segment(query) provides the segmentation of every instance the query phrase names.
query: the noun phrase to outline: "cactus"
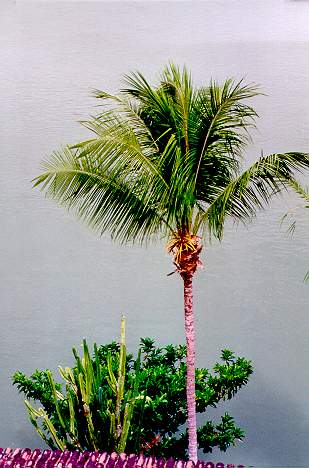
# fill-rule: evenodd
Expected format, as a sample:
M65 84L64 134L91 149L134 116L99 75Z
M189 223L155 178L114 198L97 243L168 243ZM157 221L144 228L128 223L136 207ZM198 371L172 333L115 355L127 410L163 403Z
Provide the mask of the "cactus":
M107 357L107 382L111 392L111 398L106 401L102 397L103 387L106 381L99 358L96 344L94 344L94 359L92 359L85 338L83 342L83 355L81 359L74 347L72 351L75 359L75 368L58 366L59 373L65 384L65 394L59 390L50 371L46 371L56 414L59 423L57 431L51 419L43 408L36 409L26 399L25 403L30 420L40 436L48 445L53 445L61 450L72 447L82 450L86 447L89 450L100 450L100 430L95 430L98 426L98 420L94 425L93 417L99 418L101 424L108 419L110 428L109 433L111 449L120 453L125 450L130 428L135 402L139 398L144 398L138 392L140 372L141 350L136 362L135 373L131 380L129 389L125 392L126 371L125 316L121 317L121 340L119 352L114 361L110 352ZM118 364L118 374L116 378L113 368ZM42 426L37 422L42 420ZM92 404L96 400L97 405ZM49 440L46 433L50 436ZM85 443L81 441L82 437Z
M126 353L125 330L125 317L122 315L121 322L121 338L119 355L118 374L118 379L116 379L112 366L112 358L110 353L107 358L108 374L107 381L116 398L115 411L112 413L112 407L111 400L108 409L108 413L110 417L110 434L114 441L115 452L123 453L125 449L136 400L141 397L138 392L138 388L140 375L140 371L141 351L139 351L138 358L136 363L135 374L131 382L131 387L127 393L124 392L125 387L126 367Z
M98 449L90 406L93 393L94 372L87 344L83 339L83 357L81 360L74 348L73 351L77 364L76 369L72 369L68 367L64 369L59 365L59 372L66 384L66 393L65 395L56 389L56 385L51 372L47 371L48 379L52 393L55 408L58 419L62 429L63 437L59 437L55 428L46 411L41 408L37 410L26 400L25 402L30 420L45 442L49 441L43 431L44 428L50 435L55 445L61 450L65 450L68 444L76 447L82 449L76 429L76 424L77 414L79 407L78 402L81 400L83 412L82 416L86 419L86 437L89 447L94 450ZM43 429L41 429L37 421L38 419L42 419L43 423ZM60 402L65 402L65 405L60 405Z

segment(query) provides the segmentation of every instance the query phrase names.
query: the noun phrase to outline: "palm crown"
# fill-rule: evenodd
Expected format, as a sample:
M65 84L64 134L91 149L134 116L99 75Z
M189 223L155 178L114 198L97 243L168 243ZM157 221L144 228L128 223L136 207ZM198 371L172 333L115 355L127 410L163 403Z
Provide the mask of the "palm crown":
M221 239L225 219L228 215L239 220L245 221L255 215L256 209L263 207L275 193L289 184L295 171L309 166L309 155L294 152L263 157L242 173L240 164L242 151L249 138L248 129L254 125L254 120L257 115L253 108L246 104L247 99L259 94L256 86L228 80L221 86L212 81L208 87L195 88L186 69L180 70L171 64L163 70L160 85L153 88L139 72L125 77L126 87L116 96L96 90L94 95L103 101L103 112L82 124L94 133L94 138L56 152L44 166L45 171L35 180L35 185L43 184L49 195L70 208L75 208L78 215L100 232L107 230L118 240L143 242L151 237L166 235L170 237L201 234L205 230Z

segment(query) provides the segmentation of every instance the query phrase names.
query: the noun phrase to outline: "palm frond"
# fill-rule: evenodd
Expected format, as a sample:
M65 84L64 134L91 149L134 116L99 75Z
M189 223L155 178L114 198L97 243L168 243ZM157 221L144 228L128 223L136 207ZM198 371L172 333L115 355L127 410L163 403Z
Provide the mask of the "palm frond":
M298 194L305 202L309 202L309 187L305 187L302 185L301 185L299 181L295 179L294 179L289 182L289 184L290 186L296 194ZM306 206L306 208L309 208L309 206Z
M125 76L125 81L128 87L122 90L125 95L137 99L140 105L139 115L150 129L155 139L160 141L162 147L173 133L184 154L189 150L189 119L194 92L191 77L189 73L185 67L181 70L171 63L163 71L160 78L160 84L156 87L151 86L143 75L138 72ZM164 133L166 135L166 139L161 140Z
M126 96L114 95L94 88L93 93L92 93L94 97L104 102L100 105L104 107L103 113L98 113L97 119L102 120L106 114L106 107L108 108L112 102L115 106L111 108L114 115L115 113L118 117L121 116L123 120L133 128L135 132L143 136L145 141L149 141L151 145L157 148L156 143L152 136L152 134L148 127L147 127L139 114L139 108L137 104Z
M302 186L298 180L291 180L290 182L289 180L289 185L293 190L295 193L301 197L301 199L308 203L309 201L309 187L306 187ZM296 227L296 221L295 219L291 222L290 220L289 228L288 226L287 232L289 235L293 235L295 231ZM281 224L283 224L286 219L292 220L290 219L292 218L293 219L296 210L294 208L293 213L293 215L290 211L283 216L281 220ZM309 271L307 271L304 277L303 281L305 282L309 281ZM304 208L309 208L309 205L305 205Z
M273 196L281 192L290 188L291 184L295 179L295 173L309 168L309 154L296 152L291 153L275 154L261 158L249 168L223 188L218 190L212 202L203 212L198 214L199 222L195 225L199 228L209 229L209 234L221 239L222 237L225 219L230 216L235 220L245 222L255 217L257 210L265 208L269 203Z
M256 111L250 106L243 102L260 94L256 85L245 85L240 81L235 83L232 79L227 79L221 87L213 80L208 88L202 88L197 92L190 123L191 137L191 142L196 154L195 179L196 190L199 199L207 200L209 194L205 190L205 177L209 179L215 172L219 184L237 173L242 150L250 138L249 129L255 126L254 120L257 116Z
M132 181L126 180L115 174L103 174L98 159L92 159L85 156L76 158L76 153L67 147L63 151L54 153L48 162L44 163L44 173L34 180L34 186L41 186L48 196L56 200L62 205L74 210L77 215L85 221L94 229L102 233L108 230L114 238L122 242L135 240L143 243L152 236L171 231L164 218L164 213L160 213L160 207L154 203L154 187L145 186L143 177Z
M281 227L288 219L290 224L289 225L287 231L288 235L293 235L295 231L296 227L296 221L294 218L296 214L296 211L300 208L309 208L309 204L304 206L297 206L290 210L282 216L281 221ZM309 202L309 188L307 187L302 186L299 181L295 179L296 180L293 180L289 181L289 185L292 190L303 200L306 202Z
M140 168L144 171L147 167L148 172L156 172L157 176L160 177L163 184L167 185L163 178L159 173L152 161L157 151L156 147L147 140L145 141L142 135L125 122L118 118L117 114L113 113L108 113L104 115L104 119L96 117L91 120L83 122L83 125L95 134L95 138L72 146L71 149L80 149L76 156L82 158L86 156L100 161L100 167L103 173L111 171L116 164L119 170L123 171L125 167L127 172L134 171L137 175Z

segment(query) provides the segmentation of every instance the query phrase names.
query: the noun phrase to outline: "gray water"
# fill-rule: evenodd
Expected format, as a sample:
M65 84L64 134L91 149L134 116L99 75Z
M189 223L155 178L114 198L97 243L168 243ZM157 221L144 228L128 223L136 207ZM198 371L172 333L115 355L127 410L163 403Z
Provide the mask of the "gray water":
M121 74L140 68L149 78L154 77L169 59L189 66L197 83L207 83L211 77L221 80L229 76L257 82L266 95L255 100L260 117L254 139L246 154L247 164L262 153L309 149L309 60L309 1L259 0L144 2L0 1L0 152L1 156L0 187L1 314L0 369L0 446L43 446L27 419L21 396L11 386L10 376L17 368L26 371L71 363L71 348L85 337L91 342L105 343L117 338L121 312L127 315L128 347L135 351L140 336L153 336L161 344L184 342L181 281L176 276L166 277L172 267L163 245L154 245L146 249L112 244L108 236L98 238L71 215L32 189L30 180L40 172L40 161L57 147L88 136L76 122L95 110L93 99L89 97L91 87L115 91L121 83ZM233 400L208 413L217 419L227 409L246 432L246 440L225 454L215 451L210 459L264 466L309 466L309 322L308 309L309 287L301 281L309 266L308 212L295 197L285 197L277 200L247 228L228 226L224 241L204 248L204 269L198 272L195 285L198 366L212 366L224 346L253 360L255 373L249 384ZM280 227L280 217L294 207L298 226L292 239Z

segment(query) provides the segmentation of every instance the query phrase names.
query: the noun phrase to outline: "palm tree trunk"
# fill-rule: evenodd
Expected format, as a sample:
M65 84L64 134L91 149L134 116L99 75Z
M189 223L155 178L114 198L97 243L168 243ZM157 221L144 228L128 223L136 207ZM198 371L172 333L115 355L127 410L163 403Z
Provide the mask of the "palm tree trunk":
M196 414L195 380L195 334L194 325L193 302L193 289L192 285L193 281L193 272L185 272L181 274L184 284L184 302L185 324L185 328L187 351L186 361L187 363L187 371L186 390L187 400L188 422L189 445L188 449L189 453L189 459L196 463L197 459L197 437Z

